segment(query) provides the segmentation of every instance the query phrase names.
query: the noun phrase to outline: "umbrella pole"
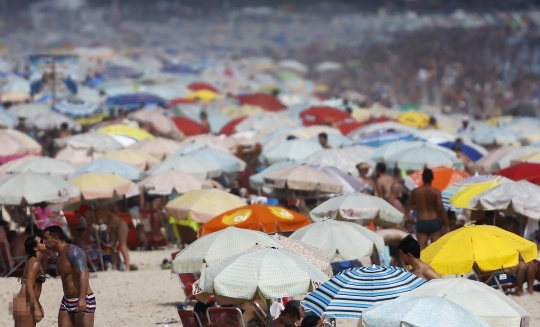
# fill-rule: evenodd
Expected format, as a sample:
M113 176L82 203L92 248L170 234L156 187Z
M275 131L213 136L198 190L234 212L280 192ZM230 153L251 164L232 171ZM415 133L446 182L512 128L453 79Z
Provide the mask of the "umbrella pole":
M105 268L103 260L103 255L101 254L101 250L100 246L98 229L95 229L96 242L98 253L99 251L100 264L104 272ZM98 227L99 229L99 224L97 224L97 221L95 215L94 208L94 204L91 204L92 218L94 222Z
M272 300L271 299L267 299L265 300L266 306L266 323L266 327L270 327L272 324L272 316L270 312L270 309L272 304Z

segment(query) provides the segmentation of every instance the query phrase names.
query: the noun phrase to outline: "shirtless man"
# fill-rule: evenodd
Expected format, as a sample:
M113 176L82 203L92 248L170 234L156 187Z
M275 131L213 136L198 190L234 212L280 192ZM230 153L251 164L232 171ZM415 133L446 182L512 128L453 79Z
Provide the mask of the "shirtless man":
M356 167L358 171L360 180L364 183L365 187L362 193L375 196L378 196L377 188L375 184L375 183L371 177L368 177L369 170L371 167L368 163L364 162L360 162Z
M440 238L443 233L449 232L449 223L447 215L442 202L442 196L440 191L431 186L434 176L432 170L426 168L422 175L423 185L413 190L405 208L405 214L408 215L411 209L415 209L418 213L418 219L416 225L417 238L420 245L422 251L427 245L430 238L432 243ZM442 217L442 226L441 224Z
M58 257L56 262L58 275L62 277L62 282L64 295L62 299L58 316L58 327L94 327L94 316L96 308L96 300L92 290L89 284L89 275L86 254L78 247L74 245L66 243L66 237L61 227L57 226L50 226L45 229L44 238L47 249L58 251Z
M390 196L391 192L391 186L395 181L393 177L386 173L387 168L385 163L379 162L376 166L376 181L378 196L384 199Z
M407 236L409 237L404 238L399 245L400 254L404 264L412 267L410 272L421 278L425 279L427 281L434 279L440 279L441 277L428 265L421 261L420 256L420 247L417 241L413 237Z
M395 182L391 185L390 192L390 196L384 199L386 201L389 203L395 208L402 213L405 213L405 210L402 204L399 199L403 191L403 186L399 183Z

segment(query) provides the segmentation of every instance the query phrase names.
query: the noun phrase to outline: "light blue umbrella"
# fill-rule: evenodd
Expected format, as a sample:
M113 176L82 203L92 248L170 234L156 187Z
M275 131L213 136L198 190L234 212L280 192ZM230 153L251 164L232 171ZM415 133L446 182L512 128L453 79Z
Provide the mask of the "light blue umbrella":
M181 148L170 155L168 157L172 158L187 154L187 153L202 149L208 149L220 151L227 153L230 151L226 148L218 145L207 143L200 142L196 141L194 141L182 147Z
M482 131L478 131L471 134L470 137L472 140L474 142L481 145L488 145L497 144L501 145L512 144L522 138L514 133L510 131L503 128L495 128L490 130Z
M14 128L16 125L18 120L16 116L2 107L0 107L0 125L3 125L8 127L9 128Z
M309 140L301 139L288 140L290 141L283 142L263 152L260 156L269 164L273 164L281 161L294 160L303 160L313 153L323 150L320 144Z
M129 164L122 162L114 160L108 159L100 159L95 161L88 163L80 167L73 172L69 177L70 180L75 177L89 172L96 173L107 173L116 175L133 181L140 180L142 171L138 168Z
M189 152L184 155L194 157L207 161L215 163L221 166L225 172L240 172L244 170L246 166L245 162L231 155L229 155L220 151L213 150L208 148L209 149L201 149Z
M323 314L329 318L346 318L359 319L364 310L376 304L395 299L405 293L412 290L427 282L402 268L396 267L383 267L374 265L369 267L358 267L345 270L324 283L316 290L310 294L301 302L302 306L311 310L320 316Z
M88 117L98 113L102 112L100 107L92 103L86 101L80 100L71 100L65 99L56 103L53 108L58 112L62 114L77 118Z
M380 326L391 327L399 327L403 326L418 327L489 327L490 325L484 320L472 312L461 306L441 296L412 296L406 295L397 299L365 310L362 316L362 323L367 327L376 327Z
M409 133L404 132L388 131L378 132L366 135L356 142L355 144L373 147L380 147L387 144L392 143L396 141L413 141L419 138Z
M301 161L293 160L284 161L273 164L262 171L249 177L249 182L251 187L258 190L263 190L267 193L271 193L271 189L263 187L264 183L264 177L268 174L274 171L290 166L297 165L301 165L302 163Z
M352 140L344 136L336 134L331 133L326 135L328 135L328 144L333 148L338 148L345 147L349 146L353 144ZM309 139L315 142L318 142L318 135L317 135Z

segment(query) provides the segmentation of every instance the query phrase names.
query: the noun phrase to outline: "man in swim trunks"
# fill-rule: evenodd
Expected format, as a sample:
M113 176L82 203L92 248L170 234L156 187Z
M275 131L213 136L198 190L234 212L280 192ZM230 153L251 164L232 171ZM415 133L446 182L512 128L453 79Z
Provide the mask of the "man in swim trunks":
M48 249L58 251L58 257L56 263L58 275L62 277L62 282L64 295L62 299L58 316L58 327L94 327L94 315L96 308L96 302L95 297L89 284L89 275L86 254L78 247L74 245L65 243L67 239L61 227L57 226L51 226L45 229L44 238Z
M417 241L411 236L407 236L400 242L399 247L400 252L402 260L405 265L412 266L410 272L421 278L425 279L427 281L434 279L441 279L440 275L436 272L428 265L423 262L420 258L420 247Z
M423 185L413 190L405 208L405 215L409 214L411 209L416 209L418 216L416 225L417 239L422 251L427 245L429 239L432 243L440 238L444 233L448 232L449 224L448 218L442 202L442 196L440 191L431 186L434 176L431 169L426 168L422 175Z

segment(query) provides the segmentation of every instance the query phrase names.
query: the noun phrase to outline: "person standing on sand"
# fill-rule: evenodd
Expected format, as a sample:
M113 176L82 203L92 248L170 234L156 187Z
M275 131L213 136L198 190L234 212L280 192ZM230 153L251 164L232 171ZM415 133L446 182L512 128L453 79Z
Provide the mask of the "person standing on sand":
M89 284L89 274L86 254L78 247L74 245L66 243L67 239L61 227L57 226L50 226L45 229L44 237L46 247L51 250L55 250L58 254L56 263L57 274L61 276L64 295L61 302L58 317L58 327L94 327L94 316L96 309L96 300L92 290Z
M391 186L395 181L393 177L386 173L387 167L385 163L379 162L376 166L375 171L376 169L376 180L377 190L378 196L384 199L389 197L391 193Z
M399 183L395 182L391 185L390 193L391 192L389 197L383 199L390 204L396 209L402 213L405 213L405 210L402 204L399 199L402 194L403 190L403 186Z
M399 247L400 252L402 260L405 265L412 266L410 272L421 278L425 279L427 281L434 279L441 279L440 275L435 272L430 266L421 261L420 256L420 247L418 242L411 236L407 236L400 242Z
M426 168L422 174L423 185L413 190L405 207L405 214L408 215L411 209L415 209L418 213L418 219L416 225L417 238L420 245L420 250L423 250L427 245L430 239L432 243L440 238L443 234L448 232L449 228L449 223L447 215L443 205L441 192L435 188L431 186L434 176L431 169Z

